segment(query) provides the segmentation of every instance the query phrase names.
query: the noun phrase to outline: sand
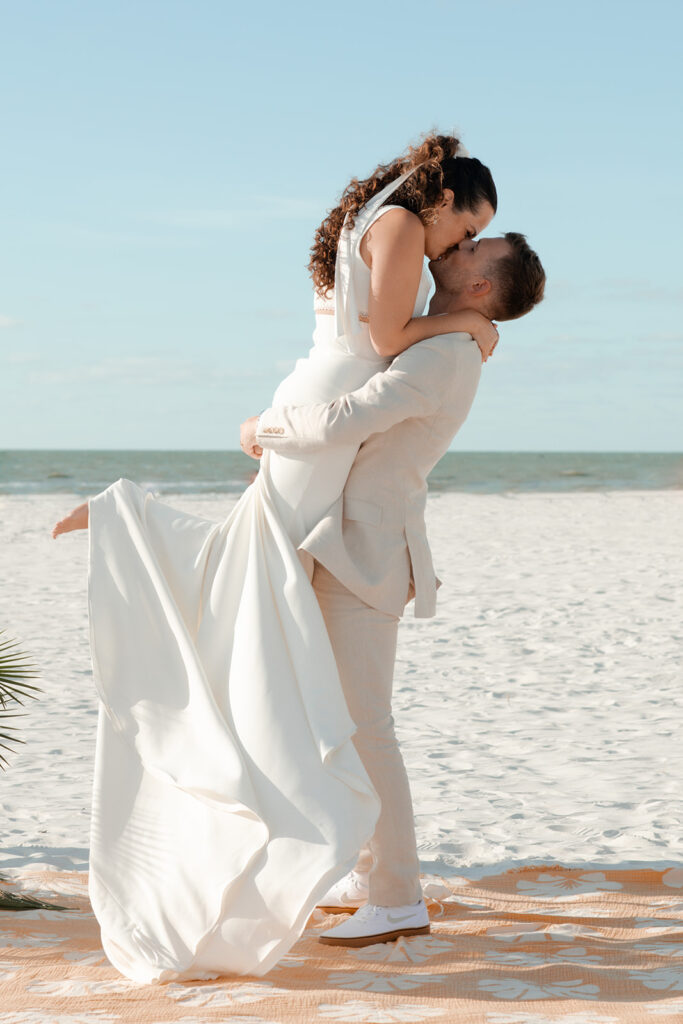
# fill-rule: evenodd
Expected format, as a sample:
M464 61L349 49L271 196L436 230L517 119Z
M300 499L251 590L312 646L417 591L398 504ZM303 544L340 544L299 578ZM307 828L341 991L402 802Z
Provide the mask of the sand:
M444 583L435 620L415 620L410 609L401 628L396 677L395 718L413 789L421 862L424 873L478 878L524 864L668 868L683 861L682 666L682 606L678 580L683 537L683 493L674 491L504 495L440 494L429 497L428 521L436 568ZM19 639L41 667L43 693L22 718L24 743L0 778L0 870L38 867L83 870L87 867L89 814L97 705L89 661L86 598L87 537L79 533L53 541L48 534L53 522L80 500L70 495L0 497L2 532L0 626ZM220 521L234 504L224 496L181 496L167 498L169 503Z

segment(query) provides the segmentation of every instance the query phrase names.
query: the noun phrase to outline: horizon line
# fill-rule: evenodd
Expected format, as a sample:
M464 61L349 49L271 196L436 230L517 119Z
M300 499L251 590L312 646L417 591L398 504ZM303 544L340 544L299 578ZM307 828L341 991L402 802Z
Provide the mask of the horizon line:
M639 449L544 449L519 448L517 449L449 449L443 455L474 454L524 454L553 455L557 454L578 455L619 455L623 454L640 455L683 455L683 450ZM121 447L66 448L58 447L19 447L17 448L0 448L0 455L7 453L53 452L58 453L77 452L82 453L87 452L100 453L105 452L188 453L195 453L199 454L216 453L243 455L248 458L240 449L206 448L166 448L144 447L135 448Z

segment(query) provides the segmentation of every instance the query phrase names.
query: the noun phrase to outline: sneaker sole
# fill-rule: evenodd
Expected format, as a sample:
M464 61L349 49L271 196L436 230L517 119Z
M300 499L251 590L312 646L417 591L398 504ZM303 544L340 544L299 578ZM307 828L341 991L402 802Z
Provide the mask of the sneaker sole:
M334 906L330 905L320 904L315 908L328 913L335 914L344 913L355 914L356 912L363 904L356 906L338 905Z
M369 936L364 936L348 938L338 938L327 936L319 936L318 941L323 944L351 947L362 947L380 943L394 941L403 936L405 937L430 933L430 924L415 928L400 929L395 931Z

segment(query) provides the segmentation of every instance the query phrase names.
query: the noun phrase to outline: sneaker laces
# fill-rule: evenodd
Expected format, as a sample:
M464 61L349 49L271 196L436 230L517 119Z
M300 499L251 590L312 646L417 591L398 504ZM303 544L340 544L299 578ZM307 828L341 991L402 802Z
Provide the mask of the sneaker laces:
M356 920L366 921L396 909L398 908L370 904L368 903L359 909L354 916ZM401 908L403 910L408 910L418 914L420 908L424 901L420 898L415 904L411 904Z
M377 905L367 904L358 910L354 916L355 921L362 921L371 920L381 915L382 911L387 909Z

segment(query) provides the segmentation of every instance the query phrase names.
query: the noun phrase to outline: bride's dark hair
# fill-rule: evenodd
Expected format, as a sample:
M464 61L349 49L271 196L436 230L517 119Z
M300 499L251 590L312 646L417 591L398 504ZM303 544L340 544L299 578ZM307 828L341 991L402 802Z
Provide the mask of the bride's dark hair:
M370 199L392 181L413 168L417 168L387 201L416 213L426 226L437 219L436 208L445 188L454 192L454 209L461 211L474 211L483 200L489 202L495 211L497 207L497 193L490 170L476 158L454 156L460 141L454 136L429 134L416 146L409 146L405 154L386 165L380 164L370 176L363 180L353 178L342 194L340 202L327 216L316 231L308 266L317 292L323 296L334 287L336 256L339 236L346 217L348 226L353 227L356 214Z

